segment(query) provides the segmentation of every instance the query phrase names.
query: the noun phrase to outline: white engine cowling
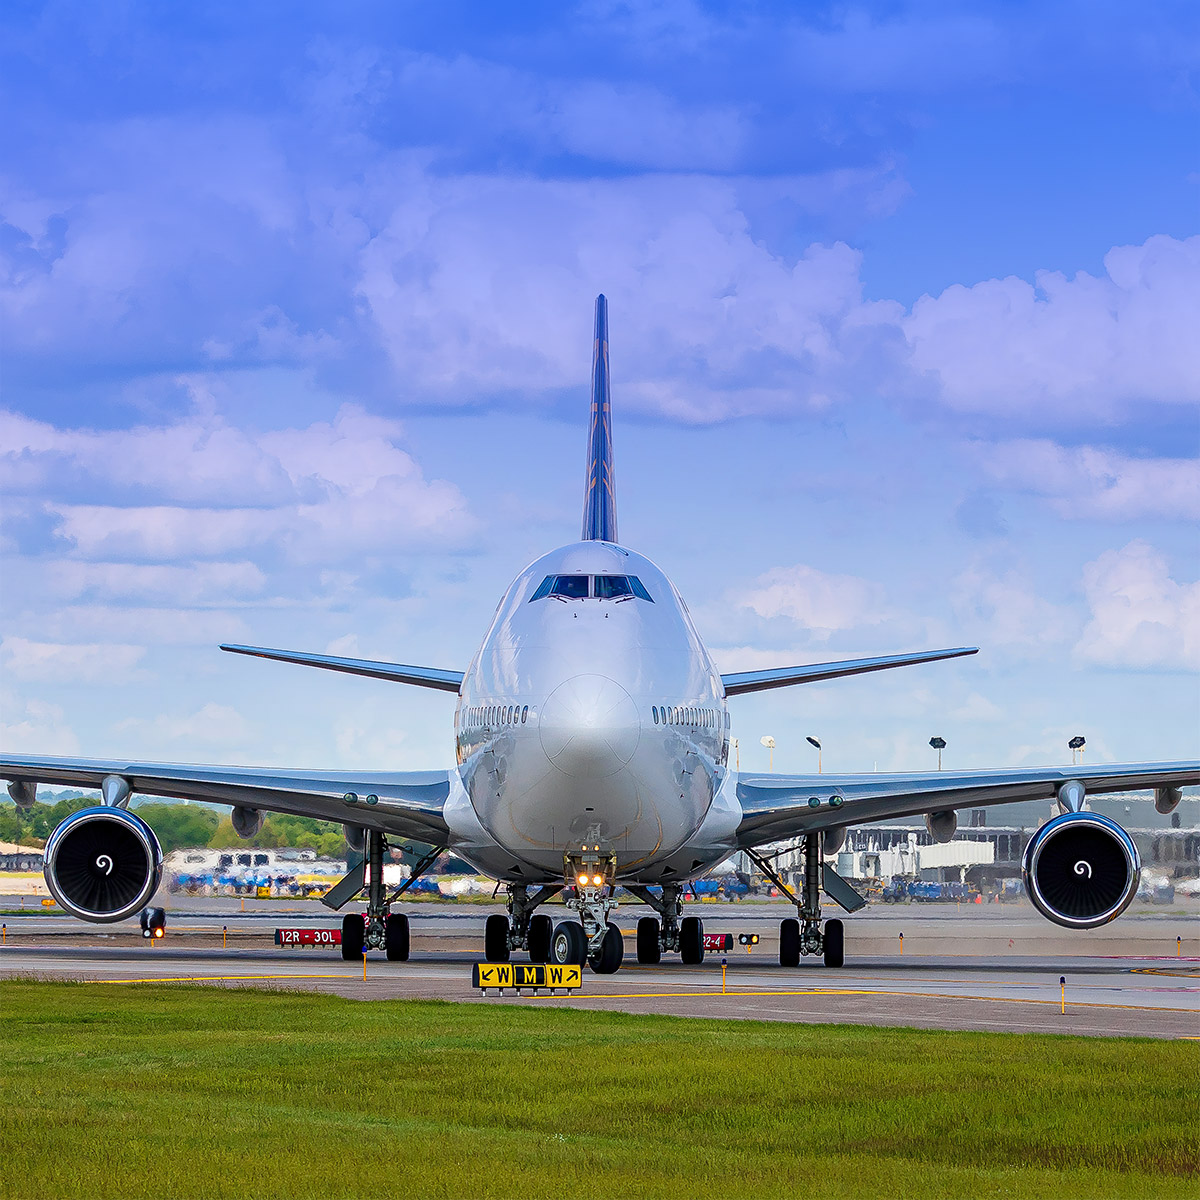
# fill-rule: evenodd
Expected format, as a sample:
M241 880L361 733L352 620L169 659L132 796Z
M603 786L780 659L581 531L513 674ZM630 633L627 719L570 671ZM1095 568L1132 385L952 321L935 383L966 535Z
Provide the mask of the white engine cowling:
M67 817L52 833L45 846L44 875L48 886L58 903L75 917L94 922L114 922L133 916L149 902L161 883L163 860L161 848L153 830L134 813L108 805L84 809Z
M1057 816L1038 829L1026 848L1023 867L1025 886L1032 902L1046 917L1060 925L1076 928L1092 928L1113 920L1123 912L1136 893L1140 877L1140 856L1130 836L1117 823L1094 812L1076 811Z

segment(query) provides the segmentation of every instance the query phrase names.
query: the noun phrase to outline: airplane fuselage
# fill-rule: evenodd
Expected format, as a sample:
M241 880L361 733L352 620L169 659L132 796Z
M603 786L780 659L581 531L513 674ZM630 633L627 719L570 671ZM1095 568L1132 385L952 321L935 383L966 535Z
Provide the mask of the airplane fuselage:
M697 853L706 865L728 853L735 813L722 820L714 808L728 777L729 721L722 682L675 586L651 560L613 543L587 540L557 549L525 568L508 589L464 678L455 719L456 754L462 794L446 813L460 853L491 874L529 881L560 879L565 853L597 839L617 855L618 878L651 882L691 868Z

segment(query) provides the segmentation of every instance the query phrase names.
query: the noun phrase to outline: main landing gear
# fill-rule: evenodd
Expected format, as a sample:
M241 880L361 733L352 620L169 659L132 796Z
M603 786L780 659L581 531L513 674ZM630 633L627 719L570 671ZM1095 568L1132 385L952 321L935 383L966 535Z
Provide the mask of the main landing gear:
M535 909L559 892L562 885L542 885L531 895L527 884L510 884L508 888L508 915L494 914L488 917L485 926L485 958L490 962L508 962L513 950L527 949L532 963L551 962L553 926L549 916L535 913Z
M844 924L837 918L826 920L822 929L821 910L822 870L820 833L813 832L803 838L804 871L800 897L792 892L765 859L752 850L746 852L762 873L796 904L798 917L783 920L780 927L779 960L782 967L798 967L802 955L821 955L827 968L840 968L844 966Z
M704 959L704 938L702 921L697 917L682 917L681 885L676 883L662 884L660 895L643 885L629 884L625 885L632 893L658 913L658 917L642 917L637 924L637 956L639 964L658 964L664 952L679 952L685 965L699 965Z
M444 847L435 847L413 869L409 879L391 896L386 896L383 878L383 858L387 840L382 832L367 829L365 833L367 854L367 885L368 901L366 914L350 913L343 917L341 939L341 957L347 961L360 960L367 949L382 949L389 961L407 961L410 953L410 933L408 916L391 913L390 907L441 853ZM356 885L351 881L353 873L333 891L348 887L353 890L336 902L340 906L361 890L361 880Z

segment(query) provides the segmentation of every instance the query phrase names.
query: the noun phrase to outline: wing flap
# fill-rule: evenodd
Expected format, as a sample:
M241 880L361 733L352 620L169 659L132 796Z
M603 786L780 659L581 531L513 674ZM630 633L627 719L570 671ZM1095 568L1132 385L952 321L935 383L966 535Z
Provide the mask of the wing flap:
M449 772L353 772L295 771L271 768L130 762L125 760L60 759L37 756L7 756L0 759L0 778L17 783L61 784L98 789L106 776L115 775L128 780L134 794L243 806L375 828L424 842L445 838L448 829L442 813L449 790Z
M737 832L738 845L754 847L819 830L933 812L1052 798L1063 783L1077 779L1089 793L1200 785L1200 762L1185 761L1062 768L1026 768L918 774L876 773L857 775L832 774L739 776L736 791L744 813Z

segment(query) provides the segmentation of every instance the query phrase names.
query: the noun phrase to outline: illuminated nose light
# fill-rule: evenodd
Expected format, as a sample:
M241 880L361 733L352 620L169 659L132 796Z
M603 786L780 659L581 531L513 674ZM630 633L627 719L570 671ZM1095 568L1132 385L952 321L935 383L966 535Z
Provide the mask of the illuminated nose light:
M603 877L600 875L594 875L592 879L593 886L600 887L603 883Z
M580 874L578 877L578 882L580 886L587 886L589 877L585 874Z

